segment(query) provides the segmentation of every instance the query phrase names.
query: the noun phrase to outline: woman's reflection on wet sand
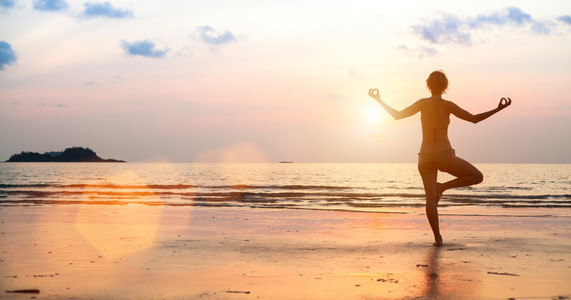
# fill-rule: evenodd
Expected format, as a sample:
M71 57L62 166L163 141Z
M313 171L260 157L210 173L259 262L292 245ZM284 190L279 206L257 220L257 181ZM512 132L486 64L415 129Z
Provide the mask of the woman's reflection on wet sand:
M472 295L479 287L478 280L475 276L478 271L473 269L469 261L464 260L466 256L460 253L467 250L463 247L433 247L427 250L424 264L416 265L420 269L424 269L423 279L424 277L423 288L421 294L423 299L473 299Z
M440 270L439 263L440 253L442 249L441 247L432 247L427 254L426 265L423 267L426 267L425 278L425 287L424 296L430 299L437 298L441 297L440 278Z

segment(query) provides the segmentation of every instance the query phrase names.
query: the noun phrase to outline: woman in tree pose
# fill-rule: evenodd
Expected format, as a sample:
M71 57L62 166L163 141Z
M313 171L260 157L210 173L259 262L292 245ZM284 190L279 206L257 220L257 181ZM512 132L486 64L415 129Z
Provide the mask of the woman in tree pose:
M502 98L495 109L480 114L474 115L464 110L454 103L443 99L442 95L447 90L448 80L442 71L433 71L426 81L427 86L431 93L431 97L421 99L401 111L396 110L381 100L378 89L369 89L369 96L376 99L393 118L398 119L409 117L419 112L421 113L422 141L418 158L418 169L424 185L426 201L426 214L435 238L434 246L440 246L444 243L440 232L437 205L444 191L452 188L468 186L480 183L483 179L482 173L470 163L456 156L447 134L450 121L450 113L461 119L474 123L484 120L503 109L511 105L511 98ZM437 183L437 171L447 172L457 178L443 183Z

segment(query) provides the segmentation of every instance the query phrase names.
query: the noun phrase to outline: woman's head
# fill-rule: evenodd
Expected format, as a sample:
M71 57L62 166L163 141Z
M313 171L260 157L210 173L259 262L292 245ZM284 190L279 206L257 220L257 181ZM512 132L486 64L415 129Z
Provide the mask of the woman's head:
M430 90L433 95L439 95L444 94L448 87L448 80L445 74L441 71L433 71L429 76L426 81L428 89Z

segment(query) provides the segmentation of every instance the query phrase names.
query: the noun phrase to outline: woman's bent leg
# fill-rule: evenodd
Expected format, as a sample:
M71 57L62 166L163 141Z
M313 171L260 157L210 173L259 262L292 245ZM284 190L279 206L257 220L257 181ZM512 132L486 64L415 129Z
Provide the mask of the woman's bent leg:
M429 163L424 163L419 161L418 167L423 183L425 191L426 203L426 212L428 220L434 235L435 241L434 246L442 246L442 237L440 233L439 226L439 222L437 206L437 197L438 193L437 188L437 169Z
M439 164L439 170L450 174L458 178L456 178L447 182L438 185L438 193L437 197L439 198L445 190L452 188L468 186L480 183L483 181L483 175L478 169L468 162L458 157L454 156Z

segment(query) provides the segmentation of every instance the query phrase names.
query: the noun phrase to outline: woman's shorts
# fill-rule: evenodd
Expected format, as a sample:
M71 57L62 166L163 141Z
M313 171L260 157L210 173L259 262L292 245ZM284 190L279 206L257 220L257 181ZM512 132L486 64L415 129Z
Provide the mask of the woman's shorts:
M435 154L418 153L418 164L419 168L431 168L440 169L442 164L446 162L450 158L455 157L455 149L451 149Z

